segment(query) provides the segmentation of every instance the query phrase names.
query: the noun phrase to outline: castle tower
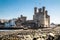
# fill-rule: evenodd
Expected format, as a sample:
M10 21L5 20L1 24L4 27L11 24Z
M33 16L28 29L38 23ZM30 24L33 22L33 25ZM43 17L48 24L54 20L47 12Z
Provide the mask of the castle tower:
M43 5L42 9L44 15L45 12L45 7Z
M33 16L33 20L36 21L34 22L38 24L38 27L49 27L50 23L50 16L46 13L49 11L45 10L45 7L41 7L43 8L39 8L37 13L37 8L34 8L34 12L35 11Z
M47 16L48 11L46 9L45 14Z
M42 11L41 7L40 9L39 7L38 12L41 13Z
M37 11L37 7L34 8L34 12L36 15Z

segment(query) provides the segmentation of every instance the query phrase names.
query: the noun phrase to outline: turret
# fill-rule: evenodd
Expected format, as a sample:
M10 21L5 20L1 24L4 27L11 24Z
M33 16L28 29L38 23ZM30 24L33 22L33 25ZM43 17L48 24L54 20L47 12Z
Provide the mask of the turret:
M34 10L34 14L38 13L37 12L37 7L35 7Z
M48 11L46 9L45 13L47 14Z
M21 19L23 16L24 15L21 15Z
M45 12L45 7L42 8L43 12L44 14Z
M46 9L45 14L47 18L47 13L48 11Z
M40 8L39 7L38 12L41 13L42 9Z

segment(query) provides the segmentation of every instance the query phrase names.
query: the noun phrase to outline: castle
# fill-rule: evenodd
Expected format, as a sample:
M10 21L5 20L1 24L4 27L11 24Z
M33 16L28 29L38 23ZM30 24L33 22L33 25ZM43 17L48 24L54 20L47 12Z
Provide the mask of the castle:
M50 16L48 15L48 11L44 9L46 8L44 7L38 9L37 7L34 7L34 11L33 20L26 20L26 17L22 15L20 15L22 16L16 19L13 19L7 22L4 22L4 27L8 27L11 28L9 27L16 28L27 28L25 27L30 28L39 28L50 27ZM2 25L1 22L0 25Z
M38 9L37 7L34 7L34 11L33 20L27 20L25 19L27 18L23 16L20 18L23 20L25 20L24 22L22 21L23 23L22 24L27 27L35 28L39 28L50 27L50 16L48 15L48 11L44 9L46 8L44 7ZM25 18L23 19L22 19L23 17Z
M37 7L35 7L34 10L33 20L36 21L34 22L38 24L38 27L50 27L50 16L46 13L48 13L48 11L44 9L46 8L44 7L37 9Z

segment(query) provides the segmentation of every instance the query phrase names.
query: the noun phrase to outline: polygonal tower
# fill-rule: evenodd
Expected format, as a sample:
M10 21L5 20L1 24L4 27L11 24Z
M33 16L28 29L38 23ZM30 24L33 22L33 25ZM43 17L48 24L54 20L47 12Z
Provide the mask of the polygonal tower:
M33 19L38 26L39 27L50 27L50 17L47 13L47 10L45 10L45 7L44 7L37 9L37 6L36 8L35 6L34 11Z

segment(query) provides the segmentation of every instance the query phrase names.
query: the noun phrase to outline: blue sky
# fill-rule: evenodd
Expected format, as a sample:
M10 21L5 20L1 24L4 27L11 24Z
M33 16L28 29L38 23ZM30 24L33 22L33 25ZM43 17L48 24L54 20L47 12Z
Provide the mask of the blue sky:
M38 7L39 8L43 6L47 7L46 8L47 11L48 9L48 13L50 16L50 20L52 24L52 22L58 24L60 23L60 17L59 19L60 15L60 0L0 0L0 19L10 19L20 17L21 14L28 17L26 18L28 19L32 19L33 17L34 11L34 7Z

